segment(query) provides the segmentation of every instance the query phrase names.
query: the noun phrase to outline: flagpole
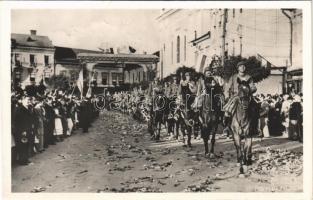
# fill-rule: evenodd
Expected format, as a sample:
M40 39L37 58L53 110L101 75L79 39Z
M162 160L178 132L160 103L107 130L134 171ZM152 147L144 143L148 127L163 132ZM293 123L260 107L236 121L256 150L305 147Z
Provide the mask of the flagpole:
M72 96L76 87L76 83L75 86L74 85L73 89L71 93L71 97Z

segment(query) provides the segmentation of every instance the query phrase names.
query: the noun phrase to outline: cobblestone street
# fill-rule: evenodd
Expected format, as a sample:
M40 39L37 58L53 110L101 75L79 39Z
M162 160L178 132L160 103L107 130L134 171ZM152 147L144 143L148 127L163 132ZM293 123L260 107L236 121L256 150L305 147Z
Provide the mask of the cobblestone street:
M74 135L51 147L44 152L35 156L31 159L32 163L27 166L14 166L12 173L12 192L135 192L172 192L195 191L220 192L302 192L302 144L298 142L293 142L283 138L255 139L253 149L255 160L245 178L238 178L238 168L235 162L235 148L231 140L217 139L216 148L216 159L205 158L202 141L192 139L193 148L189 149L180 142L168 139L163 129L162 134L162 141L158 143L151 141L145 124L141 124L133 120L129 116L114 112L103 112L90 129L89 133L83 133L78 129Z

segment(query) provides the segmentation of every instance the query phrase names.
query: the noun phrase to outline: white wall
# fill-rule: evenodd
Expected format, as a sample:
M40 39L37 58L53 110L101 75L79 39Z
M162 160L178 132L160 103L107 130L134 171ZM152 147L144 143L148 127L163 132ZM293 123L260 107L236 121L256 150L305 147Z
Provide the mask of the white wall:
M257 90L257 94L282 94L282 76L274 76L270 75L269 77L260 82L256 84Z
M185 65L190 67L195 65L197 61L197 55L204 53L210 56L216 54L221 56L223 9L194 9L192 10L180 10L166 17L159 19L160 30L160 46L161 54L160 63L163 62L163 73L164 77L174 72L180 66ZM254 56L258 53L265 57L276 66L285 66L289 56L289 49L290 29L288 28L288 19L282 14L281 10L267 9L243 9L242 14L237 8L233 18L233 9L228 9L228 21L226 27L226 43L228 43L228 54L232 55L234 46L234 55L240 55L240 31L242 34L242 56L246 57L250 56ZM207 41L201 43L195 47L189 42L194 39L194 31L197 30L197 38L211 30L211 38ZM180 44L181 62L176 63L176 39L179 34L181 40ZM183 39L186 34L187 40L187 60L182 59L184 54L183 44ZM173 63L172 60L172 42L173 44ZM238 24L242 25L241 32ZM162 70L158 69L159 73Z
M40 84L39 83L44 75L45 66L44 60L44 56L47 55L49 56L49 63L52 69L53 69L54 63L54 51L42 50L33 50L29 49L25 50L19 49L15 49L12 51L13 55L13 59L15 59L15 54L19 54L19 59L23 66L26 67L30 67L30 54L36 55L35 56L35 62L37 63L36 70L36 79L35 77L36 84ZM21 80L22 87L26 87L25 86L30 84L30 74L28 70L27 69L23 69Z

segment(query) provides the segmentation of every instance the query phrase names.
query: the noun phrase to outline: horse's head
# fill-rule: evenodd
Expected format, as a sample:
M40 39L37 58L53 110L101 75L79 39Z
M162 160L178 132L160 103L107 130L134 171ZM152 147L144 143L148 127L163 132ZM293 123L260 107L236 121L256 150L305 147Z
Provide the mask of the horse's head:
M246 81L242 81L238 80L239 85L238 88L238 95L240 99L240 103L245 111L246 110L247 110L251 100L250 89L249 85Z

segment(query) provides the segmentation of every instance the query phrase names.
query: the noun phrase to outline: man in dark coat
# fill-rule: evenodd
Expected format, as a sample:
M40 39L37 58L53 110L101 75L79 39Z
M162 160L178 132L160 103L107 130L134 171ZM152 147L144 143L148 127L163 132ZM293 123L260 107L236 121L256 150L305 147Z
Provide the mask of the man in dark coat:
M88 103L88 100L84 98L80 106L80 124L82 128L84 133L88 132L88 130L90 123L90 119L91 115L90 114L90 107Z
M15 129L15 135L17 148L17 152L19 159L19 163L22 165L27 165L29 162L29 154L30 142L32 138L32 134L34 126L34 117L30 109L31 109L31 98L28 96L24 96L22 100L22 105L16 108L14 117Z
M44 146L45 148L49 146L47 145L53 145L57 144L55 142L54 134L55 114L52 105L52 98L48 97L44 105L45 113L44 130L44 140L45 142Z

